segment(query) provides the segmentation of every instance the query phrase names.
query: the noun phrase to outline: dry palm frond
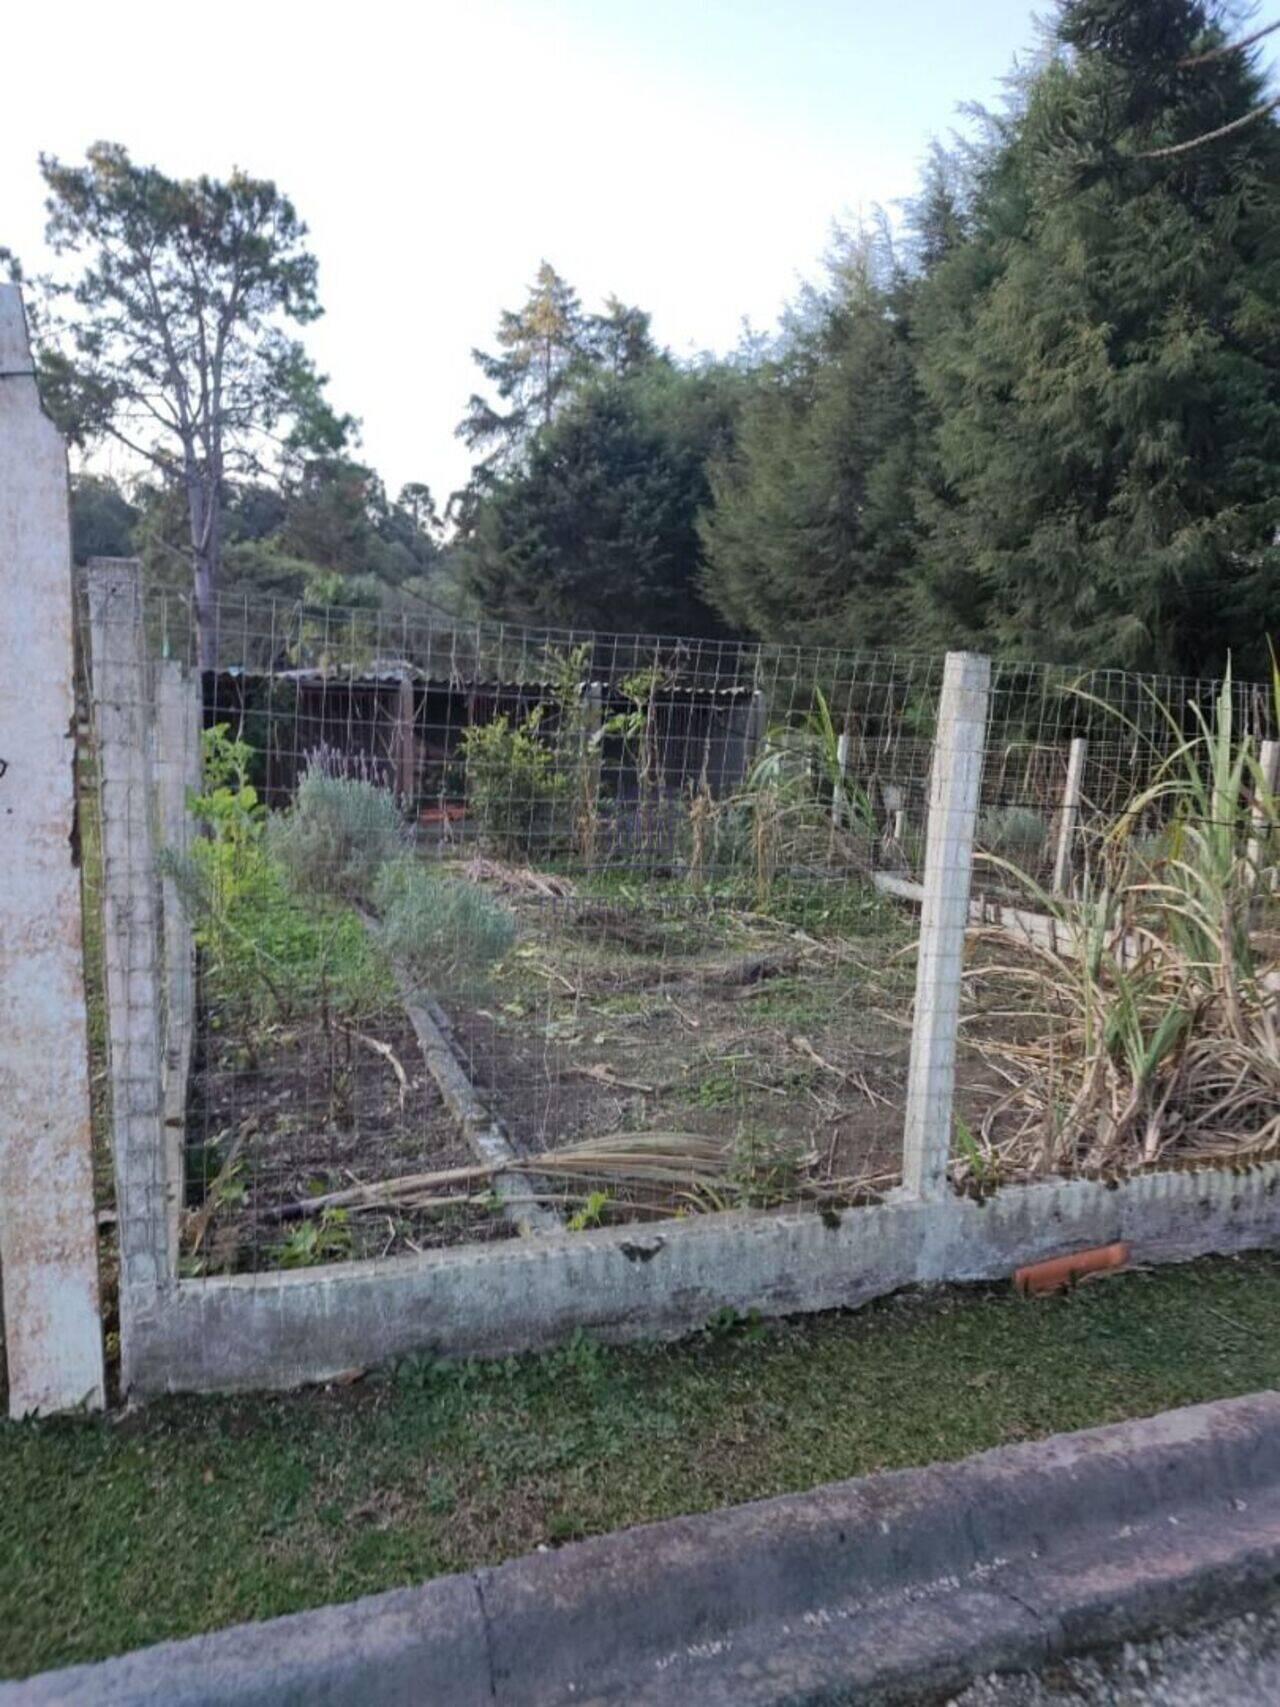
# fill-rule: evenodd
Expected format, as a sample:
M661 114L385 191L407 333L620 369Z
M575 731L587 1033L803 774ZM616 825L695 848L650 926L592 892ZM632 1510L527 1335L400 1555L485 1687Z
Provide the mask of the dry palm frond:
M496 1176L528 1175L545 1184L555 1181L555 1201L571 1200L574 1187L611 1187L615 1191L655 1194L627 1205L651 1213L674 1213L679 1206L709 1209L743 1205L770 1206L787 1202L826 1201L875 1188L868 1180L818 1182L816 1153L780 1156L765 1143L757 1148L717 1136L676 1131L649 1131L614 1134L495 1164L437 1170L372 1182L308 1198L267 1211L263 1219L281 1221L304 1219L329 1208L353 1211L430 1210L487 1202L489 1185Z

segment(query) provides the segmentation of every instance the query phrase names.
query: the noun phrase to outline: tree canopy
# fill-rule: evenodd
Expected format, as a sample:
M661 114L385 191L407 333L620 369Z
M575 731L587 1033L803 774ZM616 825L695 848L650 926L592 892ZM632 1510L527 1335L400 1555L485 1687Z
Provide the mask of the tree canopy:
M51 280L41 356L45 400L72 441L83 445L105 435L116 439L184 497L203 661L208 661L207 618L221 570L223 497L227 480L259 473L287 452L342 449L352 425L325 401L323 381L288 326L304 326L319 315L315 260L305 245L306 227L275 184L237 172L224 182L206 176L180 181L134 161L119 144L97 143L79 167L42 155L50 247L70 267L70 276Z
M77 551L133 541L156 576L195 572L198 603L221 581L300 597L443 603L451 609L547 624L892 647L974 646L1005 657L1201 672L1265 670L1280 601L1280 132L1257 42L1228 0L1058 0L1036 52L1010 81L1007 101L947 148L935 143L903 216L838 235L821 284L801 291L773 335L748 334L730 358L678 358L656 341L647 311L614 295L594 308L544 259L519 306L501 313L492 349L474 351L481 381L457 430L475 456L470 480L440 516L421 481L390 497L377 471L360 462L295 332L319 313L315 266L300 219L276 185L244 176L177 182L104 143L79 168L46 159L51 241L79 270L56 291L42 359L47 400L80 444L114 435L147 471L121 490L95 470L75 482Z
M936 421L922 494L918 608L928 632L1022 655L1143 667L1220 668L1229 649L1261 664L1259 641L1278 582L1274 536L1280 516L1280 134L1271 119L1176 155L1162 152L1258 109L1261 80L1244 52L1190 62L1224 36L1215 14L1193 0L1073 0L1059 8L1056 55L1035 80L1006 141L981 165L970 236L941 261L918 295L919 376Z

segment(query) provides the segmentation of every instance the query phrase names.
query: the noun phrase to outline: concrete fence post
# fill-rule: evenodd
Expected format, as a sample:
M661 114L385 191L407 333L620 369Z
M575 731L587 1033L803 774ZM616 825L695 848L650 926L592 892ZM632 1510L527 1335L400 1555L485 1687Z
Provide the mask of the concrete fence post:
M965 933L968 922L974 836L985 747L990 674L990 660L972 653L947 654L932 759L917 977L904 1132L903 1181L906 1192L923 1199L939 1198L945 1191L951 1139L956 1047Z
M1269 869L1274 842L1274 827L1271 821L1280 789L1280 740L1266 740L1261 743L1259 755L1260 785L1251 809L1251 832L1247 847L1247 858L1251 871L1251 884L1266 890L1271 888L1272 881Z
M155 1309L161 1291L176 1280L176 1251L173 1244L175 1183L169 1179L170 1154L165 1142L160 918L152 811L148 729L151 714L139 565L129 560L93 559L88 577L93 706L101 805L104 953L106 975L113 1145L119 1240L122 1390L131 1387L134 1326Z
M170 1249L176 1252L183 1197L186 1105L194 1036L195 1002L195 945L191 923L172 870L164 870L161 886L164 986L164 1125ZM188 851L191 839L188 793L199 790L201 778L200 739L203 707L200 677L174 659L157 664L155 699L156 785L159 845L162 851L179 858Z
M64 444L40 406L19 289L0 284L0 623L0 1071L0 1261L11 1416L104 1404L104 1375L91 1143L88 1052L75 773L74 634L67 465Z
M1052 886L1055 895L1065 896L1070 886L1073 850L1082 794L1084 768L1087 754L1087 741L1082 737L1072 738L1069 753L1067 775L1059 818L1055 861Z

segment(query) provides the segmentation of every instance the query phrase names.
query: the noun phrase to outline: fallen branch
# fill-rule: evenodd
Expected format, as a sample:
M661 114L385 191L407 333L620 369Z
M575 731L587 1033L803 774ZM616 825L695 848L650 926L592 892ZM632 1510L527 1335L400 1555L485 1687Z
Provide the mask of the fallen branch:
M392 1069L397 1079L399 1087L399 1103L402 1113L405 1107L409 1090L409 1081L405 1070L389 1044L352 1028L348 1028L350 1035L385 1059Z
M187 1217L185 1227L191 1254L198 1254L213 1217L221 1205L220 1195L228 1180L249 1136L258 1129L259 1121L257 1115L252 1115L240 1124L217 1173L209 1184L205 1197L199 1208Z
M822 1057L806 1037L798 1035L788 1039L791 1046L823 1070L858 1089L873 1107L878 1103L890 1107L889 1099L872 1089L864 1075L859 1071L842 1068Z

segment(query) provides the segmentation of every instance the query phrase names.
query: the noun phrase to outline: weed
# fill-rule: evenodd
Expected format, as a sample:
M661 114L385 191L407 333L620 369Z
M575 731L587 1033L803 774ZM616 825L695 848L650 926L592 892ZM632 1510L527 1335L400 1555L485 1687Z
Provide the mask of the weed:
M279 1255L280 1266L287 1268L307 1267L323 1262L343 1259L351 1254L352 1238L347 1212L339 1208L326 1207L317 1220L303 1220L292 1227Z
M705 1336L709 1341L721 1343L735 1341L754 1343L764 1338L767 1330L758 1310L753 1309L743 1312L726 1305L714 1313L708 1320L703 1330Z
M569 1231L581 1231L602 1225L610 1200L607 1193L597 1190L589 1193L585 1202L566 1222L566 1226Z
M741 1130L735 1137L729 1178L742 1207L766 1208L795 1200L805 1171L806 1159L801 1145L796 1139L782 1134Z
M731 1073L713 1073L702 1079L692 1090L692 1099L700 1108L713 1109L731 1105L739 1095L737 1082Z

